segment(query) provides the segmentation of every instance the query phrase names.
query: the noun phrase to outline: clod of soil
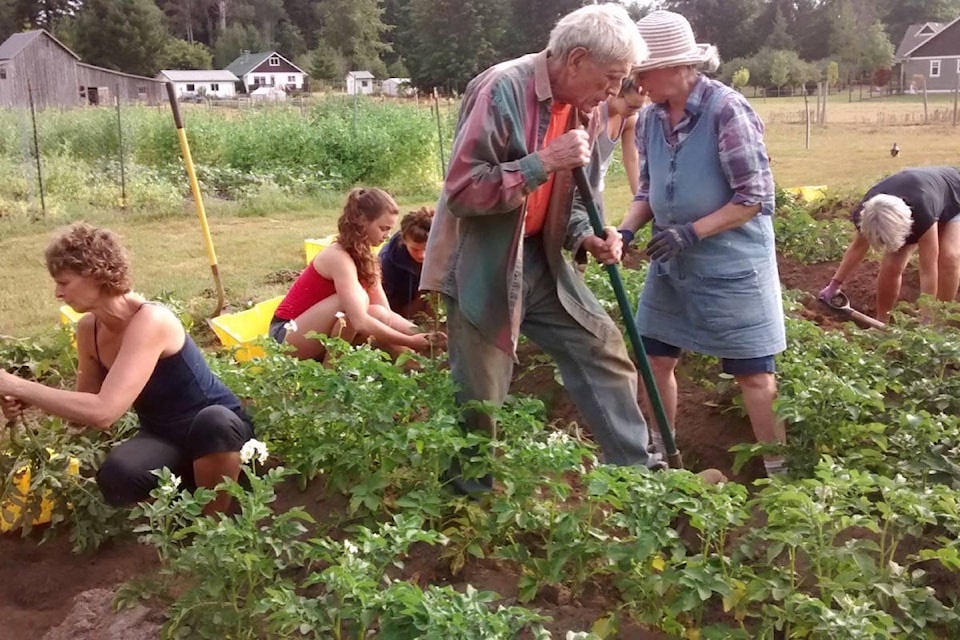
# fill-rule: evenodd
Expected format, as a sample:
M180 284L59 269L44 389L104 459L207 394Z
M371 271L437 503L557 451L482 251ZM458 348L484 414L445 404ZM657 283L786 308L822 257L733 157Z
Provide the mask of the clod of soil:
M99 588L82 592L75 597L73 607L62 623L51 629L43 636L43 640L158 640L163 622L163 615L142 605L116 612L112 608L112 603L116 593L112 590Z

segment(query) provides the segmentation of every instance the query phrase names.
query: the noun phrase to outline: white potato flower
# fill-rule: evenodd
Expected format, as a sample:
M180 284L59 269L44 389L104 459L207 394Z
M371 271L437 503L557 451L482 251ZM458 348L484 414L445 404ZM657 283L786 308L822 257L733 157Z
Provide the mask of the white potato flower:
M255 458L261 465L266 462L269 454L266 445L261 441L254 439L249 439L240 450L241 462L248 465Z

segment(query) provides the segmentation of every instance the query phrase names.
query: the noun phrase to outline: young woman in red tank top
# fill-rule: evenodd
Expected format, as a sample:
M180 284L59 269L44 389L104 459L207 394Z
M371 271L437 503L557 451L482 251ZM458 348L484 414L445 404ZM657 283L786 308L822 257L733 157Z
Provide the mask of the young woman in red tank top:
M302 359L323 358L324 348L321 342L306 335L312 332L329 336L336 335L355 344L373 338L383 349L395 354L406 349L421 350L443 343L444 334L422 333L417 326L391 310L381 282L379 262L371 249L383 242L397 222L399 210L393 199L384 190L358 188L351 191L338 222L338 233L336 241L321 251L295 282L278 308L271 324L270 335L279 342L292 345L295 356Z

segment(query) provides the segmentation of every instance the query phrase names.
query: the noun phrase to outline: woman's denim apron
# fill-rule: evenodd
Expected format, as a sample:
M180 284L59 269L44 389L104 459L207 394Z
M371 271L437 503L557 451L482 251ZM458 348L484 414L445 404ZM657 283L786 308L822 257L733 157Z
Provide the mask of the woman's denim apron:
M651 263L639 303L636 319L639 332L643 335L677 347L723 358L744 359L773 355L785 349L785 331L771 215L757 215L744 225L716 234L685 250L672 260ZM702 110L690 134L674 148L668 145L656 109L650 108L644 113L651 207L654 215L654 229L695 221L712 213L731 201L734 192L722 170L718 153L717 115L722 100L732 90L725 87L716 90Z

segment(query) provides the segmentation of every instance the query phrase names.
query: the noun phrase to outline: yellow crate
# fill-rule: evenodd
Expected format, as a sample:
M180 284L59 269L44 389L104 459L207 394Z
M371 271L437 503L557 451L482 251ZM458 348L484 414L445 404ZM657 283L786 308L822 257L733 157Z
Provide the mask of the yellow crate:
M22 526L21 513L21 507L18 501L8 500L0 505L0 532L8 532L18 529ZM14 475L14 487L21 498L25 501L29 496L29 490L32 477L30 465L25 465L16 471ZM55 505L55 498L49 489L42 494L40 514L32 522L32 526L51 522L53 509ZM68 466L68 473L72 475L79 475L79 462L77 458L71 457ZM61 455L48 449L52 461Z
M59 309L61 324L68 326L74 325L86 314L78 312L68 305L64 304Z
M76 348L76 341L75 336L76 326L79 321L86 313L82 313L77 311L67 304L62 304L59 309L59 313L61 324L69 328L71 332L71 342ZM146 300L140 293L133 293L134 296L141 300Z
M212 328L225 348L238 348L234 356L239 362L248 361L256 357L261 357L265 354L262 349L251 344L259 338L267 336L270 323L278 306L284 297L280 296L261 302L246 310L234 313L222 315L209 320Z
M304 252L306 265L309 266L317 254L325 248L334 242L336 238L336 234L332 234L321 238L309 238L304 240ZM372 249L376 255L386 246L387 242L385 242Z
M71 345L76 349L76 328L78 321L86 314L78 312L69 305L65 304L60 306L59 312L61 324L68 328L70 332Z
M304 251L306 264L309 265L317 254L335 241L337 235L329 235L322 238L309 238L304 240Z
M807 203L815 202L825 197L827 188L826 184L825 185L810 186L790 187L783 190L788 193Z

